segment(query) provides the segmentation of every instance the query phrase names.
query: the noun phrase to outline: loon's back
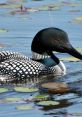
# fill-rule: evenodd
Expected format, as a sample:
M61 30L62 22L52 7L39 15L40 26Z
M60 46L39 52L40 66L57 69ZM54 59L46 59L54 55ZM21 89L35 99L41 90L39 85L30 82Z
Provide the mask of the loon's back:
M47 67L44 65L36 61L34 61L31 59L21 54L15 52L11 52L3 51L1 52L0 53L0 82L15 82L20 81L20 82L24 80L28 81L32 81L34 77L37 77L50 74L54 73L54 69L52 68Z

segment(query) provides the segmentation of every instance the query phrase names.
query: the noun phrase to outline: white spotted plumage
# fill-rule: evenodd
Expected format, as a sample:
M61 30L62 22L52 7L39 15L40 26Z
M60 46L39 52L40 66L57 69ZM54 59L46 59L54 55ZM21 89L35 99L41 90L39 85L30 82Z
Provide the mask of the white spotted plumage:
M37 76L46 74L46 76L49 72L50 74L50 69L48 68L44 65L38 62L34 61L31 59L21 54L14 52L13 52L4 51L0 52L0 75L6 76L8 77L4 79L4 81L6 80L10 81L19 80L21 81L21 79L28 79L29 76L29 81L32 77L36 77ZM3 81L2 78L1 81Z

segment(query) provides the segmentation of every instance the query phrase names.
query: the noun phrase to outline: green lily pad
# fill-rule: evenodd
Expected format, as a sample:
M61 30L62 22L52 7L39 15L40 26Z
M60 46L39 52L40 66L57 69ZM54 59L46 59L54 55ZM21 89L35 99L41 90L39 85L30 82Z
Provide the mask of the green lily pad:
M0 93L4 93L9 91L8 90L7 88L0 88Z
M20 8L20 5L14 4L3 4L5 5L0 5L0 8L12 8L12 9L16 8Z
M19 105L21 106L17 106L16 109L19 110L30 110L35 109L31 106L25 105Z
M80 17L78 17L74 19L74 22L78 23L82 23L82 16Z
M52 11L60 10L61 6L60 4L50 4L46 5L43 5L36 8L38 10L45 11L52 10L50 11L54 10Z
M55 10L53 11L58 10L61 8L59 6L55 6L49 5L50 6L45 5L44 6L37 8L42 11L51 10Z
M15 4L14 3L26 2L26 0L7 0L8 4L9 3Z
M64 61L77 62L81 60L73 57L66 57L68 58L64 57L66 58L62 58L59 60Z
M36 96L35 97L35 98L40 99L48 98L50 96L48 95L38 95Z
M82 52L82 47L77 47L76 49L80 52Z
M18 92L22 92L26 93L33 92L37 92L38 90L38 88L33 88L21 87L15 87L14 90Z
M59 102L50 100L51 101L41 101L37 103L37 105L42 106L52 106L59 105Z
M70 114L75 117L78 116L76 117L80 116L81 117L82 115L82 113L78 112L74 113L72 113Z
M0 29L0 33L4 32L8 32L8 30L6 29Z
M21 98L13 97L9 98L4 99L4 102L18 102L22 100Z
M73 13L80 12L80 10L69 10L69 12Z
M49 99L51 97L49 95L45 94L41 95L38 95L33 98L34 101L44 101Z
M68 4L69 6L73 7L82 6L82 3L72 3Z

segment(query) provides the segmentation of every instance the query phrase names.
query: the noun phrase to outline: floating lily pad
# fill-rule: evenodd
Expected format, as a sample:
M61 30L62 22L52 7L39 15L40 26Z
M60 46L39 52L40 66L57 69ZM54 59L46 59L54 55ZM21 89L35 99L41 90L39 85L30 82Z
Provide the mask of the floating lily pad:
M68 4L69 6L73 7L82 6L82 3L72 3Z
M52 106L59 105L59 102L50 100L51 101L41 101L37 103L37 105L42 106Z
M76 49L80 52L82 52L82 47L77 47Z
M68 11L72 13L73 11L73 13L80 12L80 10L70 10Z
M0 5L0 8L13 8L11 9L15 8L19 8L20 6L21 5L13 4L3 4L5 5Z
M13 97L9 98L4 99L4 102L18 102L22 100L21 98Z
M73 57L68 57L66 58L62 58L59 60L64 61L77 62L81 60Z
M35 109L31 106L25 105L20 105L22 106L17 106L16 109L19 110L30 110Z
M49 95L39 95L35 96L35 98L40 99L49 98Z
M75 116L79 117L78 116L82 117L82 113L78 112L74 113L71 113L72 116L77 117Z
M53 11L58 10L61 8L59 5L54 5L50 4L52 5L44 5L36 9L43 11L50 10L55 10Z
M82 17L78 17L74 19L74 22L78 23L82 23Z
M33 101L44 101L50 99L50 96L46 94L42 94L44 95L38 95L33 98Z
M8 92L8 89L6 88L0 88L0 93Z
M8 30L6 29L0 29L0 33L4 32L8 32Z
M30 101L35 102L48 100L50 99L50 96L47 94L41 94L43 95L38 95L33 97L29 97L26 101Z
M44 89L45 89L50 93L65 93L69 91L68 85L66 83L52 82L48 82L50 83L45 83L40 86Z
M12 3L13 4L22 2L26 2L26 0L7 0L8 3Z
M14 90L18 92L22 92L26 93L27 91L27 93L32 92L37 92L38 90L38 88L32 88L20 87L15 87Z

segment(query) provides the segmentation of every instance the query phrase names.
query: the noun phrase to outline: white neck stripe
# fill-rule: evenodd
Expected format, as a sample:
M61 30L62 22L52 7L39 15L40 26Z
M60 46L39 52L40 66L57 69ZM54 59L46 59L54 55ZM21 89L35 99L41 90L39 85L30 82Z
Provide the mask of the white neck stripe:
M48 58L51 57L46 54L44 54L42 55L32 51L32 58L36 60L45 59L43 58Z

